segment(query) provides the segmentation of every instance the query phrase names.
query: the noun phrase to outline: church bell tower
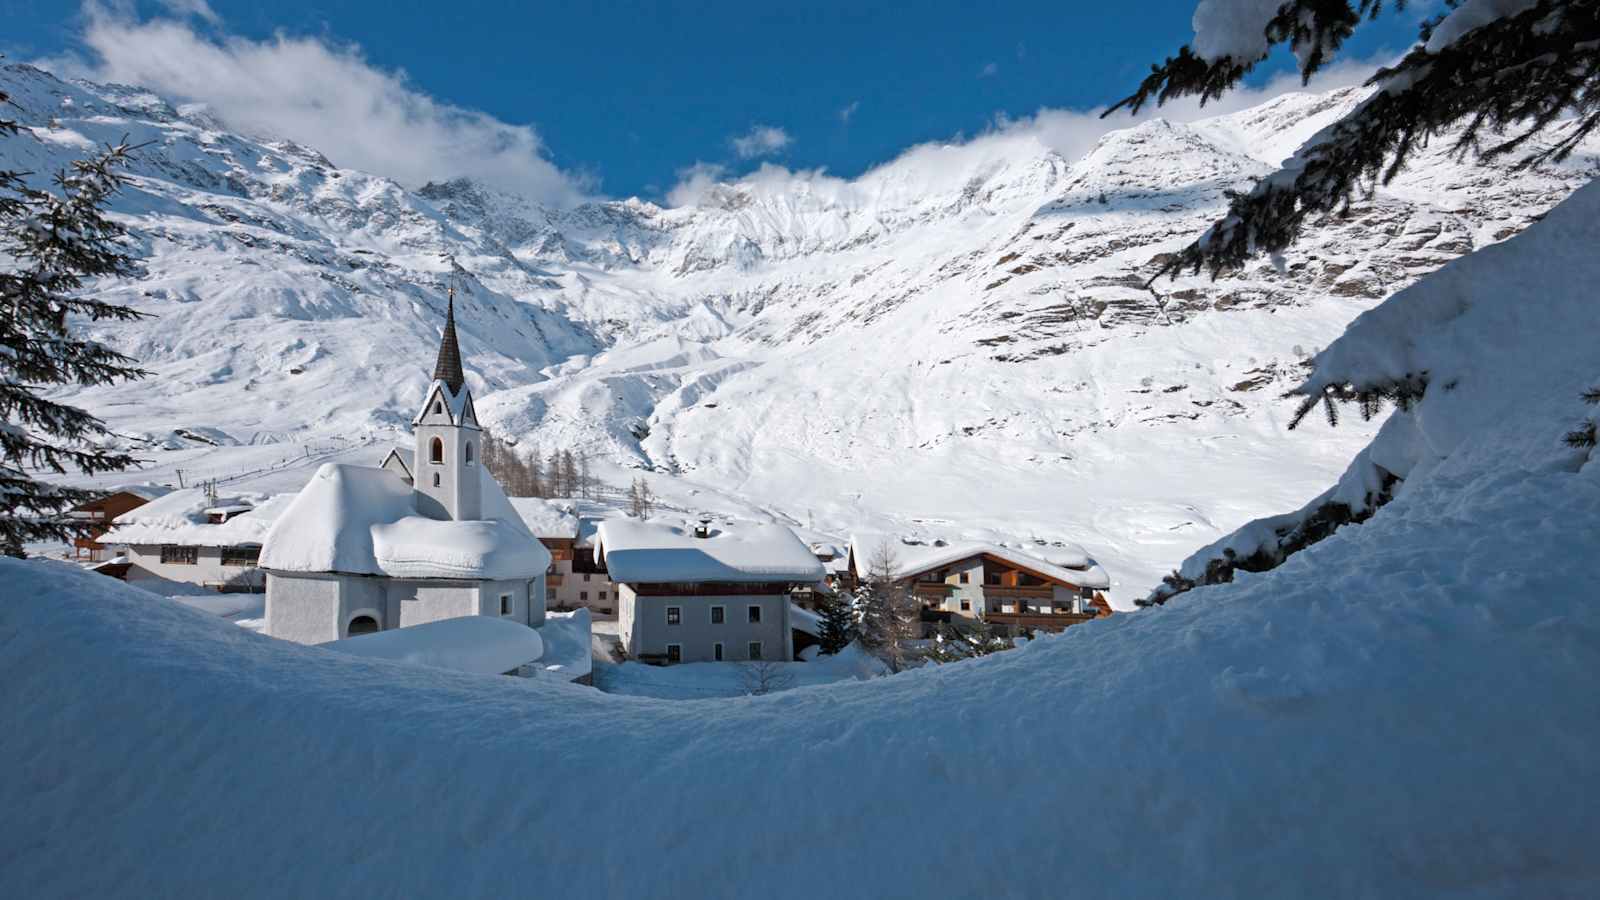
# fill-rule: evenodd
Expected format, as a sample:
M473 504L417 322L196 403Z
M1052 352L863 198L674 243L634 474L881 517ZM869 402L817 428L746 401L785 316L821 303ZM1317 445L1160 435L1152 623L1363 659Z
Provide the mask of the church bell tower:
M425 393L423 406L413 421L415 448L413 482L419 512L431 518L462 521L482 519L481 464L482 432L477 420L470 391L466 388L453 313L454 286L448 292L446 319L432 382Z

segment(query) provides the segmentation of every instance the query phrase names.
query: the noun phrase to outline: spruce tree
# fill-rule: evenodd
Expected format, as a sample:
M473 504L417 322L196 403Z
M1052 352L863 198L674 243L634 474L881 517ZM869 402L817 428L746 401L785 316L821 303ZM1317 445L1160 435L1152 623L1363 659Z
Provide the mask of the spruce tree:
M1395 65L1379 70L1367 83L1379 89L1346 117L1325 129L1283 170L1258 182L1251 190L1231 195L1227 216L1169 260L1150 281L1184 270L1208 270L1213 277L1240 268L1250 257L1286 250L1309 224L1346 211L1355 195L1394 178L1415 149L1452 130L1456 154L1490 158L1519 153L1518 167L1567 158L1600 123L1600 4L1589 0L1537 0L1511 14L1499 14L1468 29L1448 20L1457 4L1452 0L1450 12L1422 23L1419 43ZM1266 49L1287 44L1297 55L1305 81L1332 59L1357 27L1385 11L1383 0L1287 0L1262 26ZM1187 45L1152 70L1135 92L1107 111L1139 108L1193 95L1204 102L1224 95L1266 58L1207 58ZM1368 418L1388 402L1406 407L1426 390L1425 372L1334 387L1306 397L1293 418L1295 425L1320 402L1332 423L1337 421L1336 403L1353 401ZM1529 142L1542 133L1553 138L1535 145Z
M841 651L858 638L858 622L859 614L852 597L841 594L836 594L823 600L819 633L820 654L832 655Z
M135 462L130 454L108 448L112 435L100 419L81 409L46 399L43 392L56 385L99 385L146 376L131 358L73 333L74 319L127 321L145 314L100 299L84 289L92 278L133 274L135 268L124 240L125 230L105 215L105 205L121 186L131 147L109 146L93 159L79 161L53 177L53 190L34 188L20 171L0 171L0 553L22 557L25 542L71 540L83 527L61 516L66 510L97 497L96 492L44 483L34 476L40 472L92 474L125 470ZM13 121L0 120L0 138L13 138L19 130ZM0 92L0 106L10 101Z

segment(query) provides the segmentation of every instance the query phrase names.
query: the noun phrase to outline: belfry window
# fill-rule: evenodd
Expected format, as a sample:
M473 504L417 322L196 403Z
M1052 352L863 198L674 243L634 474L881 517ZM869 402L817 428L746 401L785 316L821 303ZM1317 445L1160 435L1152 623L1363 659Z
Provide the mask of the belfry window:
M473 445L469 442L465 444L464 451L464 461L466 465L471 466L474 462L474 456Z
M434 464L442 464L444 461L444 448L442 439L435 437L430 444L430 462Z
M442 414L442 402L436 399L433 408L433 414L438 415Z

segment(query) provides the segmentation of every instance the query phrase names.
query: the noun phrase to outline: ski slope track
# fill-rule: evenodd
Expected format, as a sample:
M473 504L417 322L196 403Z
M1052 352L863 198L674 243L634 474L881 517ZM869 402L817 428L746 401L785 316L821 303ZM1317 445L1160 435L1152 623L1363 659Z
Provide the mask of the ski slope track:
M1287 95L1242 112L1182 125L1156 119L1111 134L1073 160L1028 137L1003 133L961 144L921 146L853 180L764 169L671 209L634 199L550 209L467 180L412 186L340 167L310 147L226 131L204 109L174 104L136 87L63 82L40 70L7 64L0 73L27 131L0 141L0 164L43 174L124 135L143 146L115 211L134 233L142 274L101 288L155 318L90 330L157 374L144 383L71 390L62 396L99 414L149 459L145 479L226 477L238 489L295 490L322 461L368 461L399 440L427 382L450 280L458 282L457 324L480 417L496 432L525 446L584 450L616 488L643 474L670 505L796 523L839 539L858 529L960 540L1083 544L1114 576L1113 604L1126 609L1186 556L1252 519L1303 505L1335 479L1380 423L1288 435L1282 394L1356 315L1450 259L1515 234L1596 173L1597 142L1564 163L1520 171L1453 160L1438 141L1392 184L1314 231L1280 267L1267 260L1230 279L1181 278L1163 286L1159 305L1142 283L1225 207L1223 191L1247 185L1360 100L1359 91Z

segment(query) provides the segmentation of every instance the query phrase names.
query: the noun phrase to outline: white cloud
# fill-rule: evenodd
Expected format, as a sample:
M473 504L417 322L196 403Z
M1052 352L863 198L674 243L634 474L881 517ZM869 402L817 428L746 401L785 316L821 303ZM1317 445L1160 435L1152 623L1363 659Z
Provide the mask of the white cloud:
M985 64L980 71L978 77L983 78L993 77L998 74L999 68L998 63L992 61Z
M161 0L161 5L174 15L180 17L197 17L212 25L220 25L222 20L220 16L211 8L207 0Z
M844 107L840 109L838 114L841 122L848 125L861 105L859 100L854 100Z
M785 130L779 127L766 125L755 125L746 134L731 138L730 142L737 155L742 159L749 159L776 154L784 149L792 143L792 138Z
M1318 92L1359 85L1381 65L1393 63L1393 56L1331 64L1302 89L1298 74L1287 73L1258 88L1242 88L1203 107L1191 99L1172 102L1160 108L1148 107L1137 116L1119 114L1100 119L1104 106L1085 110L1044 108L1029 116L1013 118L997 114L989 130L972 138L959 137L910 147L895 158L853 179L842 179L819 170L794 171L766 163L755 172L738 176L734 182L743 187L770 192L805 192L851 202L853 197L882 196L884 191L899 191L908 196L954 190L981 171L1026 154L1052 151L1071 161L1091 151L1104 135L1158 117L1177 122L1190 122L1254 107L1283 94L1303 90ZM722 166L698 164L679 172L679 182L664 199L673 206L713 203L726 190L731 173Z
M39 62L41 66L67 76L140 85L177 100L201 103L230 127L264 136L290 139L321 151L339 165L385 175L411 185L465 175L545 203L565 205L580 201L592 186L586 179L561 170L546 158L542 140L532 126L508 124L482 112L436 100L416 88L403 72L382 70L366 60L357 46L282 34L261 42L231 35L204 36L189 25L191 17L219 23L205 0L171 0L166 5L180 17L142 20L91 1L84 5L83 54Z

